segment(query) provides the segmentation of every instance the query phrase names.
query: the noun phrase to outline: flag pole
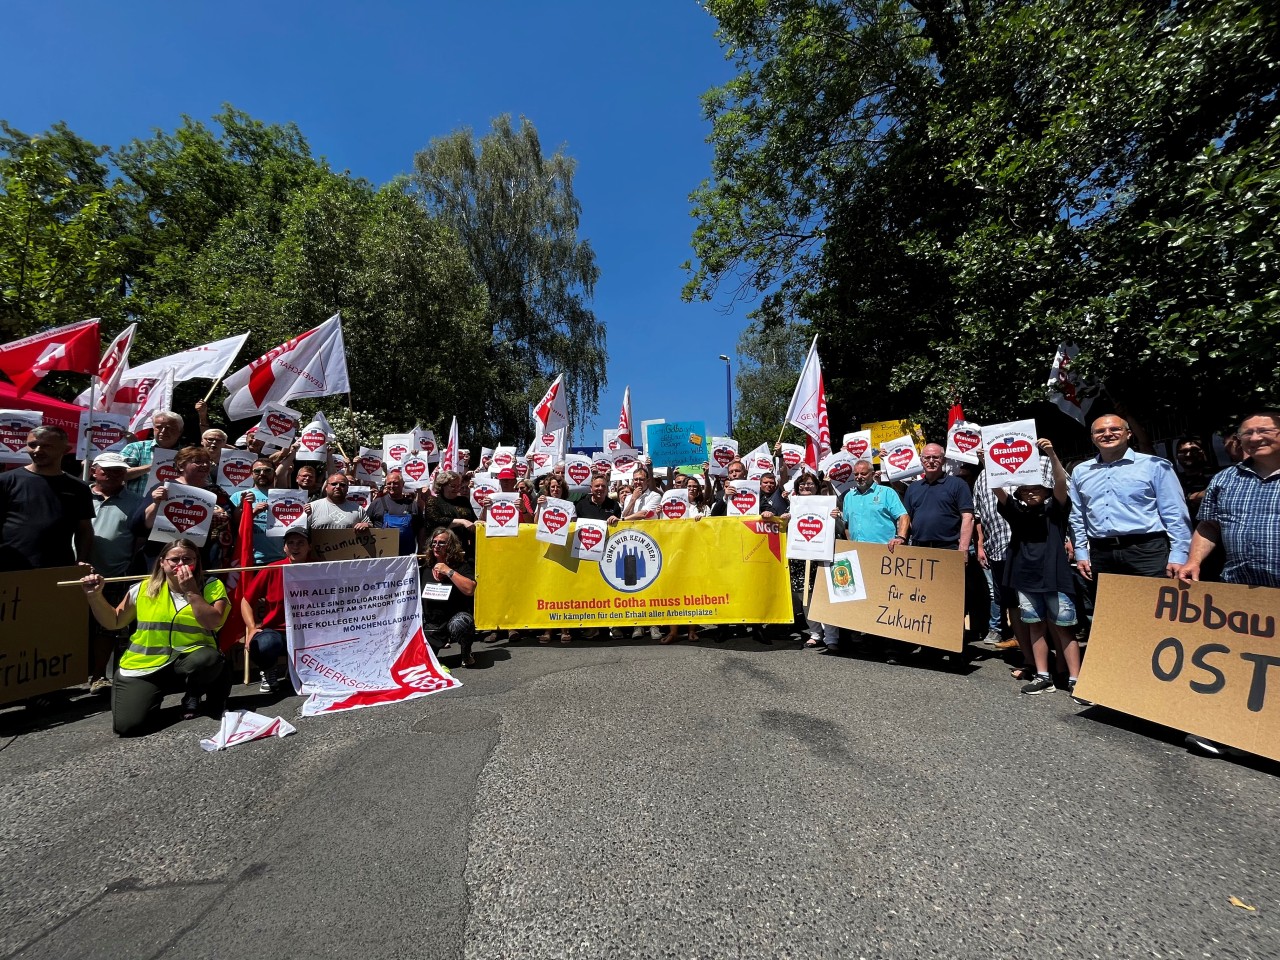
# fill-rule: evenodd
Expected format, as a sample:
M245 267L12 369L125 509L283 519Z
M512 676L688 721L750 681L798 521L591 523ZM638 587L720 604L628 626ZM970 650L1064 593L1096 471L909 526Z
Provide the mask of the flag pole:
M287 565L251 565L226 568L205 569L205 574L217 574L250 571L261 573L282 571ZM103 583L112 583L139 582L150 578L150 574L101 578ZM82 580L57 581L56 586L78 586L82 584ZM407 556L412 556L418 559L431 556L429 553L415 553ZM353 562L344 560L338 561L322 561L318 560L308 562ZM380 558L367 557L355 559L363 560Z
M87 483L90 479L91 473L91 456L93 413L96 402L96 387L97 377L96 373L91 376L91 383L87 413L88 420L87 424L81 423L81 431L85 438L85 455L82 466L82 480Z
M205 396L203 402L207 404L213 394L222 383L222 376L220 376L214 380L213 385Z

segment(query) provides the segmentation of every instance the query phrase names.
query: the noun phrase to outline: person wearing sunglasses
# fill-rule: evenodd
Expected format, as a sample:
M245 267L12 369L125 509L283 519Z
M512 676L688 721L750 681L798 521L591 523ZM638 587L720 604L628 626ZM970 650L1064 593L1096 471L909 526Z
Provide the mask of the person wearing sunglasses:
M477 586L474 561L468 558L459 537L446 527L435 527L427 541L428 555L424 562L423 630L427 640L437 652L455 643L460 647L462 667L474 667L476 662L472 652L475 635L474 612L474 595Z
M253 556L255 565L263 565L276 562L284 557L282 538L267 536L271 518L269 512L269 492L273 487L277 469L269 458L260 457L251 464L253 487L235 495L232 500L239 509L252 509L254 526L253 539Z

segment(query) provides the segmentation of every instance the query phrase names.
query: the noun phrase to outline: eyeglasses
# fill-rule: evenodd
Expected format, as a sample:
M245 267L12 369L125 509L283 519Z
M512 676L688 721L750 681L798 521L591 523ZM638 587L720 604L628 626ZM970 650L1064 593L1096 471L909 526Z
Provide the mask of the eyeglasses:
M266 467L261 468L253 468L251 473L258 474L266 474L275 473L274 468Z
M181 565L194 566L196 562L196 558L186 557L180 557L176 558L164 557L161 562L174 565Z
M446 547L450 544L448 540L435 540L430 544L433 548L438 547Z
M1263 439L1273 437L1280 435L1280 428L1255 428L1247 430L1241 431L1237 435L1242 439L1258 438Z

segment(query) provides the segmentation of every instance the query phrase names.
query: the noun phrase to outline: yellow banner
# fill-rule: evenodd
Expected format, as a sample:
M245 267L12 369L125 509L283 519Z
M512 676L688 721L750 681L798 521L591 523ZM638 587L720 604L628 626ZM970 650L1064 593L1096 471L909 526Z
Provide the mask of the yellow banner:
M873 450L879 450L885 443L906 435L911 435L919 448L924 444L924 433L921 425L908 419L893 420L865 423L860 424L860 430L871 431L871 443ZM876 455L872 459L878 463L880 458Z
M700 520L659 520L624 522L610 528L602 562L573 559L568 548L537 541L533 525L522 525L516 537L486 538L478 527L475 620L479 630L538 628L613 627L656 624L745 623L790 623L793 614L783 526L757 519L719 517Z

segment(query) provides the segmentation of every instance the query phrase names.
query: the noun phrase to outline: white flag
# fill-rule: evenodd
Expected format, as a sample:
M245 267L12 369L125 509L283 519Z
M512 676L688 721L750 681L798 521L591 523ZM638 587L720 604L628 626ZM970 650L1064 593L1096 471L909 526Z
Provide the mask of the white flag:
M231 420L243 419L261 413L268 403L347 393L350 389L340 315L336 314L324 323L284 343L226 378L225 384L230 394L223 406Z
M136 433L144 429L148 429L153 415L158 412L171 410L174 385L174 378L172 370L167 370L150 389L132 417L129 426L130 432Z
M1071 361L1079 354L1079 347L1063 342L1059 347L1055 355L1047 383L1052 401L1063 412L1075 419L1083 425L1089 408L1092 404L1094 391L1070 370Z
M148 378L158 378L167 370L173 370L175 383L198 378L217 380L224 375L250 335L247 333L193 347L181 352L151 360L127 370L123 375L125 382Z
M535 406L534 413L535 418L543 429L551 431L568 426L566 399L562 382L563 377L561 373L555 380L539 403Z
M812 441L809 448L816 451L816 456L807 453L806 462L816 469L817 463L831 452L831 439L823 379L817 349L817 337L815 336L800 375L785 419L806 433Z

